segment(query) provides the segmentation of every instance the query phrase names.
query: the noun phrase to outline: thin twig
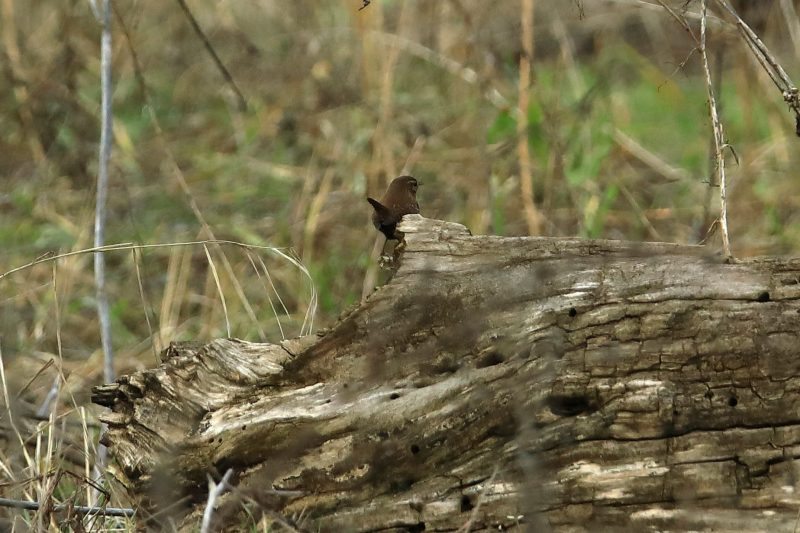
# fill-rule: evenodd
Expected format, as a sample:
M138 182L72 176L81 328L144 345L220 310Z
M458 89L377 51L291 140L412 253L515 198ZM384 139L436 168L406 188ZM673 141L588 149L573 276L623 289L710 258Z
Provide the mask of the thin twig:
M800 21L798 21L798 15L793 0L779 0L779 3L788 32L795 51L795 57L800 56Z
M738 28L750 48L758 57L766 62L765 68L770 76L779 88L786 90L794 86L790 79L785 71L765 45L748 24L744 22L735 10L724 0L715 0L718 5L735 19Z
M479 494L475 505L467 522L462 527L458 529L457 533L467 533L471 531L472 526L476 520L487 491L493 484L499 469L499 465L495 465L492 474L484 484L483 490Z
M736 24L743 39L766 72L780 91L784 100L795 114L796 126L796 133L800 137L800 91L777 60L748 24L744 22L735 10L730 6L726 0L714 0L720 7L735 19ZM701 21L705 23L705 11Z
M76 506L69 504L57 504L51 507L51 511L58 512L70 509L78 514L87 515L95 515L118 516L131 517L135 515L136 511L130 508L97 507L93 506ZM0 507L7 507L31 510L40 510L41 504L35 501L9 499L0 497Z
M631 193L628 187L624 183L620 183L620 190L628 201L629 202L641 224L645 227L652 237L659 241L663 241L665 240L648 218L636 199L635 195Z
M210 529L211 521L213 514L215 502L228 488L228 482L233 473L233 469L228 469L218 484L214 482L213 478L209 474L208 479L209 492L206 506L203 515L201 529L201 533L207 533Z
M242 93L238 87L232 76L223 63L200 26L193 14L184 0L177 0L195 32L204 45L204 46L227 83L230 85L236 96L239 109L242 113L247 110L247 103Z
M733 258L730 245L727 216L727 199L724 152L726 145L724 138L723 128L718 115L716 100L708 59L706 45L706 26L707 0L701 0L701 26L699 47L705 76L709 108L713 131L714 149L718 182L720 193L720 207L719 226L722 239L723 251L728 261Z
M684 29L690 36L696 45L699 45L699 40L685 19L677 14L673 9L662 0L656 0Z
M17 401L21 398L33 383L35 381L49 368L54 364L54 359L49 359L28 381L25 386L24 386L16 393L15 398Z
M102 247L105 243L106 210L108 193L109 165L113 141L112 120L112 78L111 73L112 65L111 0L104 0L101 21L102 25L101 44L101 129L94 231L94 248ZM100 327L100 337L104 358L104 382L109 383L114 381L113 350L110 314L105 275L105 254L98 252L94 254L94 270L97 310ZM99 480L106 462L107 450L101 443L98 448L98 454L95 464L95 476Z

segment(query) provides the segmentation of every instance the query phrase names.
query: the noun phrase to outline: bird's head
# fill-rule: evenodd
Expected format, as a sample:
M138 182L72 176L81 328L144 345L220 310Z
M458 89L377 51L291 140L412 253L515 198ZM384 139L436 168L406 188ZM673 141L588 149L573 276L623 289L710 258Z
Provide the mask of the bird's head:
M419 185L420 185L417 179L411 176L400 176L392 181L389 188L389 192L395 191L400 192L409 192L413 196L415 196Z

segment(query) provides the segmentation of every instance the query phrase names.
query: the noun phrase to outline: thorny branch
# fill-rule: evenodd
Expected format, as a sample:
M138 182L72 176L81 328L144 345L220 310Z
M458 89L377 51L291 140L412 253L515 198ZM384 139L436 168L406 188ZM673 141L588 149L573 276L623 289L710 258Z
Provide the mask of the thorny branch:
M796 134L800 137L800 91L777 60L764 43L726 0L714 0L724 11L734 18L737 27L745 43L776 86L781 92L783 98L795 115ZM697 47L701 46L700 41L691 28L687 21L662 0L656 0L688 33ZM700 23L705 24L707 19L705 3Z
M735 19L737 27L743 39L761 65L781 92L784 100L795 113L796 133L800 137L800 91L794 84L786 72L766 46L750 27L745 23L734 9L730 6L726 0L714 0L720 7Z
M729 237L727 218L727 189L725 171L724 151L726 144L722 125L719 118L714 90L709 65L706 47L707 5L707 0L701 0L701 26L699 48L703 66L707 90L709 110L712 123L715 159L715 166L718 177L717 181L720 193L720 207L719 224L725 257L730 260L732 256Z
M99 507L74 505L62 503L54 505L51 510L57 512L70 510L78 514L87 515L94 515L117 516L131 517L135 515L135 510L130 508ZM7 507L37 511L43 506L39 502L33 501L6 499L8 498L0 498L0 507Z
M233 473L233 469L228 469L218 484L208 475L208 485L209 489L206 506L203 515L201 529L201 533L207 533L210 529L216 500L229 488L229 481Z

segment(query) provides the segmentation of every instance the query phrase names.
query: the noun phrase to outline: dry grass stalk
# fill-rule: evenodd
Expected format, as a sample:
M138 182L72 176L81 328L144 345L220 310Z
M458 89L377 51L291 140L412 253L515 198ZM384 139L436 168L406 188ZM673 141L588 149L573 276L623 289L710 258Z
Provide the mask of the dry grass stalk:
M226 325L226 332L229 339L232 335L231 324L229 316L227 304L216 267L207 246L204 246L204 250L215 284L217 290L221 301Z
M522 33L522 53L519 60L519 90L517 128L517 147L520 170L520 183L523 206L529 234L534 235L541 235L542 217L534 202L532 167L531 157L529 148L528 123L529 96L531 81L531 65L534 53L534 36L533 32L534 14L534 0L522 0L521 7Z
M153 328L150 316L153 311L144 289L141 271L141 252L135 248L132 252L132 257L134 264L139 292L141 302L148 331L148 336L153 354L155 363L160 364L160 359L159 354L164 343L161 338Z

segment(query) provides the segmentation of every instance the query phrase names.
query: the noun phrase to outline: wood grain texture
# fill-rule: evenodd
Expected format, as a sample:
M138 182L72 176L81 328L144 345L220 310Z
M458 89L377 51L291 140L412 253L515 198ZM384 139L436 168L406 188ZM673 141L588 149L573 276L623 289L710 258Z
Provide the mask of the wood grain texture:
M94 389L94 401L109 408L105 441L119 464L119 479L146 509L158 509L165 476L172 492L191 496L183 526L196 525L208 474L234 468L237 489L224 500L220 518L230 524L241 518L240 507L255 503L291 522L308 531L453 530L469 523L472 530L513 528L532 523L535 530L596 531L667 529L672 530L793 531L800 506L798 487L800 443L800 260L768 259L729 264L703 247L573 239L473 236L461 225L409 215L398 228L406 234L393 278L323 334L273 345L231 340L171 346L161 367L140 372Z

